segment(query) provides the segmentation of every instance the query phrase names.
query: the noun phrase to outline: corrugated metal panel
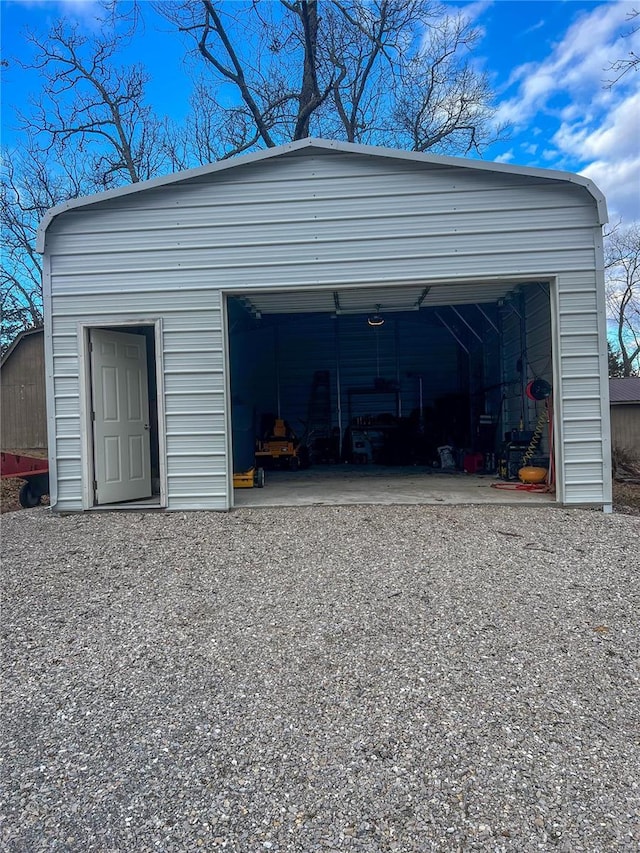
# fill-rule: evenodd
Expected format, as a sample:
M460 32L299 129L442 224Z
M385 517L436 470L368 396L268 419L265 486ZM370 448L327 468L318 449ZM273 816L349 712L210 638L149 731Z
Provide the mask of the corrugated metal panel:
M226 487L221 492L219 484L226 471L226 445L224 403L223 337L219 293L207 296L207 310L203 310L202 293L160 293L151 306L146 306L140 294L130 293L126 299L115 295L108 297L84 293L75 297L53 297L54 384L58 439L56 451L60 478L67 477L58 495L58 507L62 510L82 509L81 431L79 415L80 401L77 326L78 320L89 321L94 325L110 326L140 316L142 326L159 316L163 317L164 329L162 350L158 355L163 365L165 396L166 463L169 509L183 489L182 482L175 480L187 473L199 484L203 473L214 479L202 491L204 502L211 508L226 508ZM70 354L73 340L75 355Z
M600 460L602 452L602 443L598 440L585 440L581 438L568 441L565 443L574 445L571 450L571 456L572 462L590 461L594 460Z
M166 374L177 374L192 373L194 370L194 362L198 364L197 372L213 372L220 373L223 368L223 361L222 352L206 352L191 345L191 348L184 348L180 351L172 350L169 351L165 350L165 370Z
M295 157L275 159L116 199L56 217L46 236L51 265L53 348L57 393L56 415L72 415L79 405L78 364L72 350L78 319L113 325L138 317L141 324L162 316L165 337L159 354L164 369L167 440L172 442L167 464L169 507L223 508L226 504L226 462L217 449L225 421L223 335L219 288L255 295L266 288L289 288L283 310L332 309L333 293L291 292L317 285L343 288L355 285L399 287L389 298L400 297L402 286L434 285L423 306L493 301L504 294L505 281L522 275L539 279L563 273L559 294L561 312L560 368L575 379L598 347L597 328L581 297L593 290L595 203L583 187L532 177L431 166L418 168L414 163L309 149ZM354 325L352 334L339 338L348 368L342 386L371 380L372 361L363 330ZM299 418L310 381L296 355L302 343L292 340L280 386L299 402L294 416ZM404 398L403 355L396 338L386 332L378 338L375 374L400 377ZM431 354L437 336L414 342L420 357L437 366L453 364L461 351L442 329L439 346L457 351L454 358ZM537 320L533 311L526 347L539 346L541 359L548 340L542 314ZM314 344L319 368L336 360L330 333ZM200 460L201 477L197 478L200 499L193 497L193 477L184 474ZM267 363L256 366L251 381L270 376ZM77 497L61 487L60 500L69 507ZM523 348L507 328L505 348ZM77 416L60 428L81 433ZM350 328L350 317L339 317L339 329ZM201 444L188 435L190 428L203 434ZM70 476L77 479L80 455Z
M568 334L582 335L589 326L593 327L596 320L597 311L593 310L585 310L568 313L561 310L560 315L560 335Z
M60 458L77 458L78 450L78 440L79 436L72 437L59 437L57 447Z
M80 426L80 420L79 415L75 414L76 415L56 415L57 429L57 433L59 438L70 437L77 438L79 442L81 433ZM77 412L78 407L77 402L74 407Z
M167 415L179 414L188 415L197 413L212 414L224 414L224 403L222 389L215 391L211 389L211 383L200 377L200 388L187 393L179 390L173 391L169 390L165 394Z
M202 452L202 447L203 437L206 436L206 441L208 450L207 453L219 455L226 453L226 436L224 432L217 434L209 432L189 432L178 434L174 432L168 435L166 443L167 449L167 453L176 457L182 454L196 455Z
M175 285L176 278L183 280L185 290L188 282L195 282L203 292L216 286L235 291L255 289L257 281L263 287L278 287L303 288L311 285L338 287L346 281L352 284L393 285L403 280L428 282L429 277L436 280L456 277L467 280L480 276L541 278L550 267L559 272L567 270L588 270L594 267L593 250L565 248L567 249L523 251L517 248L480 254L460 249L433 253L417 252L411 253L401 245L389 248L385 254L363 251L363 256L321 252L317 256L298 259L294 252L282 252L278 260L267 262L257 252L250 260L215 264L203 259L198 265L190 255L183 265L172 270L154 266L141 270L133 265L117 268L111 273L95 273L91 278L96 294L104 297L113 296L113 312L125 315L138 310L140 298L135 292L153 294ZM75 275L55 275L54 280L58 293L72 294L87 287L87 276L79 269Z
M559 294L559 307L561 315L568 316L574 312L580 313L585 312L595 312L597 309L597 304L595 290L576 290L564 291Z
M214 509L223 509L226 502L226 473L214 473L220 469L220 457L212 457L208 466L203 469L185 472L179 457L173 459L180 473L170 473L168 477L169 509L176 508L175 503L185 498L190 499L195 496L200 499L200 508L205 501Z
M55 336L55 351L57 356L70 355L77 356L77 336L75 332L70 333L59 334Z
M77 396L78 390L78 384L74 378L70 378L66 376L57 376L54 381L54 385L56 393L56 397L60 398L68 396L70 394L73 396ZM76 348L78 345L76 342Z
M571 479L567 477L567 496L564 502L568 505L597 504L603 504L604 483L599 480L591 484Z
M574 206L585 199L581 189L559 185L529 185L519 177L515 182L520 201L512 197L514 182L503 176L432 171L417 173L406 164L394 170L366 158L310 155L308 161L285 160L252 167L252 180L227 177L197 185L177 186L121 201L111 225L104 219L109 205L60 217L52 227L53 293L78 291L73 272L84 279L90 268L92 288L107 291L145 287L140 278L144 274L151 289L173 288L176 282L166 272L178 269L196 284L198 270L218 271L228 286L256 286L246 278L259 269L260 286L327 282L372 281L444 275L451 271L451 256L455 256L456 275L499 274L593 267L593 257L588 205L576 206L576 217L567 217L564 229L549 227L547 205ZM144 229L154 229L156 210L171 209L179 218L181 204L196 209L192 226L174 218L161 242L163 248L152 253L140 225L139 204L145 207ZM458 205L460 194L476 197L475 229ZM73 233L73 219L81 214L85 233L95 219L93 244L87 232L81 242ZM522 215L520 232L504 226L513 208ZM423 215L426 208L430 214L429 225L406 219L408 213ZM432 205L440 198L448 218L444 224ZM345 202L350 198L355 207L345 222ZM416 199L416 211L407 208L407 197ZM136 276L133 282L120 283L120 276ZM72 246L65 243L64 232L71 232ZM493 222L491 205L502 218ZM211 278L200 278L201 286L207 286ZM259 210L268 199L270 210ZM551 255L558 255L550 266L547 261Z
M191 370L165 371L165 392L168 398L172 397L183 398L197 395L206 397L203 401L203 411L211 406L214 410L222 409L223 405L221 397L213 397L215 393L221 395L223 391L224 374L219 370L200 370L193 367Z
M555 409L559 422L558 427L561 440L564 484L564 499L566 503L580 503L592 501L599 484L601 491L598 499L604 503L606 496L605 479L608 466L603 442L604 418L609 412L603 412L601 365L601 348L607 345L599 340L599 320L596 271L591 273L562 275L558 281L559 374L561 387L555 390Z
M61 418L70 418L79 419L79 407L78 403L79 397L77 376L73 378L76 385L76 389L74 395L67 395L57 398L56 413L56 417Z
M164 346L165 358L174 353L197 353L202 357L213 355L217 356L222 349L223 343L222 331L217 329L189 329L189 349L184 349L184 340L181 334L183 330L164 327Z
M248 163L246 157L226 166L241 166L228 171L207 170L196 176L188 176L169 185L145 187L144 198L140 193L129 192L126 197L117 193L92 204L91 210L104 207L146 210L162 202L168 188L178 204L184 201L193 203L199 199L198 193L214 181L221 187L227 187L232 196L235 187L243 187L247 191L240 197L255 193L255 187L268 188L276 197L287 189L287 182L277 170L278 166L286 165L286 176L290 185L301 180L316 195L321 195L329 186L336 192L345 193L344 185L338 177L348 173L351 180L350 189L359 180L367 185L374 170L380 182L392 183L403 174L411 177L428 174L434 193L460 192L470 188L466 176L477 175L478 180L474 185L477 191L487 193L495 188L500 190L536 187L540 192L561 190L567 185L558 180L558 173L533 175L529 169L526 174L517 174L507 167L495 171L492 164L481 164L471 161L461 161L470 168L461 168L459 163L428 162L424 155L417 164L415 156L411 162L401 162L402 151L391 160L367 152L352 150L344 152L308 149L295 156L281 156L268 162ZM574 197L579 200L588 194L584 187L571 184ZM71 215L83 215L87 204L71 210ZM326 163L332 166L327 172Z
M384 265L398 260L437 263L440 258L454 258L463 265L469 257L495 256L504 269L540 269L539 255L558 254L557 262L561 269L574 269L593 258L592 232L589 228L566 232L549 230L538 233L539 243L531 245L523 253L523 238L532 239L531 232L501 232L499 246L494 232L431 235L401 231L396 236L381 231L366 237L349 233L332 236L311 237L307 241L288 238L285 232L275 241L247 239L239 256L240 244L184 244L154 248L145 246L125 252L119 247L108 253L82 254L58 254L52 260L52 274L59 292L76 276L85 276L89 256L95 276L102 273L117 274L112 288L117 289L117 275L122 273L157 272L180 269L226 271L238 276L251 269L278 270L289 276L291 266L296 267L292 274L299 275L298 267L312 268L314 278L324 277L339 264L365 263ZM420 272L415 263L413 278L420 277ZM385 275L394 275L391 268Z
M160 315L173 322L175 328L181 328L187 331L196 331L201 325L210 330L220 330L220 313L212 309L212 299L219 300L218 291L207 289L207 283L201 275L197 276L198 288L194 290L188 287L188 273L181 273L178 280L174 271L167 278L174 290L167 292L164 286L155 287L156 280L147 278L119 279L120 292L106 293L101 288L101 283L113 281L114 275L95 276L88 273L81 284L76 283L75 291L68 294L56 293L52 315L54 337L61 334L75 334L78 321L91 317L122 318L123 324L127 317L140 315L154 317ZM181 315L196 315L180 319ZM197 323L202 318L203 324Z
M173 413L171 418L167 420L167 436L181 437L187 439L193 435L210 436L215 440L220 433L224 434L225 426L225 417L223 412L214 413L198 411L188 411L183 413Z
M78 360L77 356L58 356L54 355L54 361L53 365L54 369L54 377L77 377L78 373Z
M564 396L563 398L564 414L566 419L581 418L591 419L600 417L600 396L594 396L590 397L581 395L576 398Z
M563 382L563 391L565 399L588 397L593 397L599 399L600 391L600 377L591 373L585 371L582 376L575 374L565 374Z
M562 376L566 379L582 379L580 378L599 376L599 358L597 354L586 354L582 353L576 354L563 352L560 359Z
M564 435L564 446L565 454L570 458L577 458L576 449L577 445L581 442L590 443L594 440L601 440L602 436L602 426L600 417L589 418L573 417L563 417Z
M561 352L562 356L590 356L594 353L598 352L598 338L597 333L588 334L588 319L587 317L587 325L581 333L566 333L561 336ZM592 323L597 318L593 317L591 319Z
M447 237L455 233L465 240L480 235L491 236L493 231L514 235L525 231L543 241L545 233L556 233L558 226L565 231L570 220L572 229L590 228L593 224L590 210L577 207L561 207L546 210L545 221L532 219L531 211L526 207L520 210L512 208L507 212L501 209L468 211L465 215L464 227L460 229L460 212L449 209L438 211L420 209L372 213L354 210L349 215L335 210L323 216L315 215L312 222L300 222L299 217L271 216L263 223L258 215L254 224L259 226L260 242L270 246L283 242L283 227L294 228L295 238L289 242L296 244L312 241L322 242L348 240L345 232L353 233L353 238L370 239L370 233L382 232L389 237ZM143 235L145 251L173 249L177 252L194 249L254 245L256 240L246 237L246 227L252 224L246 218L246 211L234 222L228 217L213 230L209 222L203 220L201 207L192 207L177 214L173 211L158 210L150 224L138 226L137 233ZM113 214L104 215L97 212L91 231L81 224L75 232L65 236L61 248L65 257L82 256L92 253L100 255L105 251L100 239L102 228L110 227L110 237L119 244L121 252L136 252L138 248L132 245L129 230L121 228L121 217ZM319 226L326 225L325 237L318 239Z

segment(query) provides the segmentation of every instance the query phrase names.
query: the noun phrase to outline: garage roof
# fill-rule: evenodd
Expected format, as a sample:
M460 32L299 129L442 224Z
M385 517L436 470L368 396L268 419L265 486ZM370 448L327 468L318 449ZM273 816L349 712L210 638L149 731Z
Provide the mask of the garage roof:
M573 173L529 167L522 167L490 162L400 150L321 139L308 138L280 146L259 151L143 182L128 185L90 196L70 200L47 211L40 224L37 235L36 250L40 253L44 252L47 228L56 217L67 211L140 192L177 183L183 182L276 157L291 155L308 148L389 158L424 165L445 166L489 172L517 175L571 183L584 187L596 201L600 225L607 222L606 202L603 194L590 179Z

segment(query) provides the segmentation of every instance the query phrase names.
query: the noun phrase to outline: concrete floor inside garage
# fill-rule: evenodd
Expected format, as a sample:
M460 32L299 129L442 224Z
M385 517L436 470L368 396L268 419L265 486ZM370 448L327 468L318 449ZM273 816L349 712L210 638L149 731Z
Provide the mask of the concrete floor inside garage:
M549 505L555 502L555 495L545 493L493 488L491 484L504 482L495 477L484 475L468 475L459 471L446 472L424 466L406 467L393 467L373 465L319 465L297 472L267 470L265 488L234 489L234 507L337 505L363 504L368 505L429 505L442 504Z

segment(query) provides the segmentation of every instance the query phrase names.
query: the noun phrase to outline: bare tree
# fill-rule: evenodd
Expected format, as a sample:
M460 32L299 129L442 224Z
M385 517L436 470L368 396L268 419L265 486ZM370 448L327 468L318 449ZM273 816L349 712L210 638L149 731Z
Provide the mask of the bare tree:
M106 188L150 178L166 168L169 160L164 143L165 125L144 102L144 91L148 76L140 64L121 68L115 62L116 55L130 37L129 31L119 33L115 27L99 35L90 37L80 33L78 27L63 20L54 24L45 39L31 32L26 39L35 47L35 58L28 67L41 73L42 84L40 95L30 103L29 112L21 115L21 125L36 146L59 157L72 156L79 150L90 154L92 172L96 177L96 184Z
M424 46L412 58L403 71L403 84L399 91L394 111L395 126L399 129L393 144L414 150L442 152L454 150L466 153L472 150L479 152L502 132L492 124L491 92L486 76L475 71L467 61L460 61L460 54L472 51L479 35L462 15L444 17L437 25L429 28Z
M0 223L4 248L0 268L0 303L2 314L2 327L0 345L3 352L18 332L25 328L41 325L43 320L41 282L42 269L40 256L35 252L35 240L38 224L47 209L69 198L70 193L80 195L83 189L82 180L69 168L53 176L44 160L36 152L14 153L3 162L2 180L0 190Z
M623 77L631 71L637 71L640 67L640 57L635 51L631 50L625 57L614 61L606 70L615 74L613 79L606 82L609 88L617 83ZM626 18L628 22L635 22L640 16L640 11L635 9L627 13ZM640 30L640 24L634 24L630 30L622 36L627 39Z
M132 34L128 26L118 29L118 22L112 15L101 34L89 37L64 20L55 23L46 37L27 34L35 53L32 63L23 67L38 71L42 84L41 92L19 116L22 135L20 146L3 152L4 167L1 180L2 206L0 221L4 250L0 265L0 300L2 307L2 347L21 329L42 323L41 263L34 247L38 224L47 209L68 199L148 178L175 166L170 124L156 117L144 101L146 75L140 66L119 67L115 62L118 52Z
M615 320L616 327L617 355L621 363L623 376L640 375L640 225L636 223L626 228L616 229L606 237L605 258L607 281L606 297L609 316Z
M282 0L278 2L202 0L157 0L150 8L161 11L192 43L198 70L191 98L192 112L181 127L157 116L145 101L146 72L141 65L119 65L122 48L138 36L142 7L134 0L123 14L115 0L103 0L104 20L97 34L87 34L65 20L55 23L45 37L31 31L27 37L35 56L26 69L40 73L40 92L20 113L24 156L7 151L8 168L3 177L2 232L8 248L2 260L2 305L10 325L39 323L42 316L39 259L33 248L37 222L47 208L67 199L289 141L313 135L425 151L479 151L491 139L493 114L488 81L467 62L477 34L465 19L430 0Z
M190 130L200 152L205 148L221 159L252 148L267 147L312 135L413 149L458 152L479 151L495 137L490 89L486 77L474 69L468 60L478 34L462 16L448 14L445 7L427 0L299 0L276 3L242 2L231 4L209 0L156 3L156 8L182 32L193 38L193 54L204 60L205 75L200 78Z

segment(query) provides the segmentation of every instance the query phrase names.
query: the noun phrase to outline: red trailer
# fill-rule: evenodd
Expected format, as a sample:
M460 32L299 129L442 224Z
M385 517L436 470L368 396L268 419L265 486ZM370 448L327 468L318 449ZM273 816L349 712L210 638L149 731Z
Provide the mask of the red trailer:
M14 478L26 480L19 493L20 504L24 507L34 507L41 503L42 496L49 494L49 477L48 460L40 458L4 452L0 452L0 474L3 479Z

